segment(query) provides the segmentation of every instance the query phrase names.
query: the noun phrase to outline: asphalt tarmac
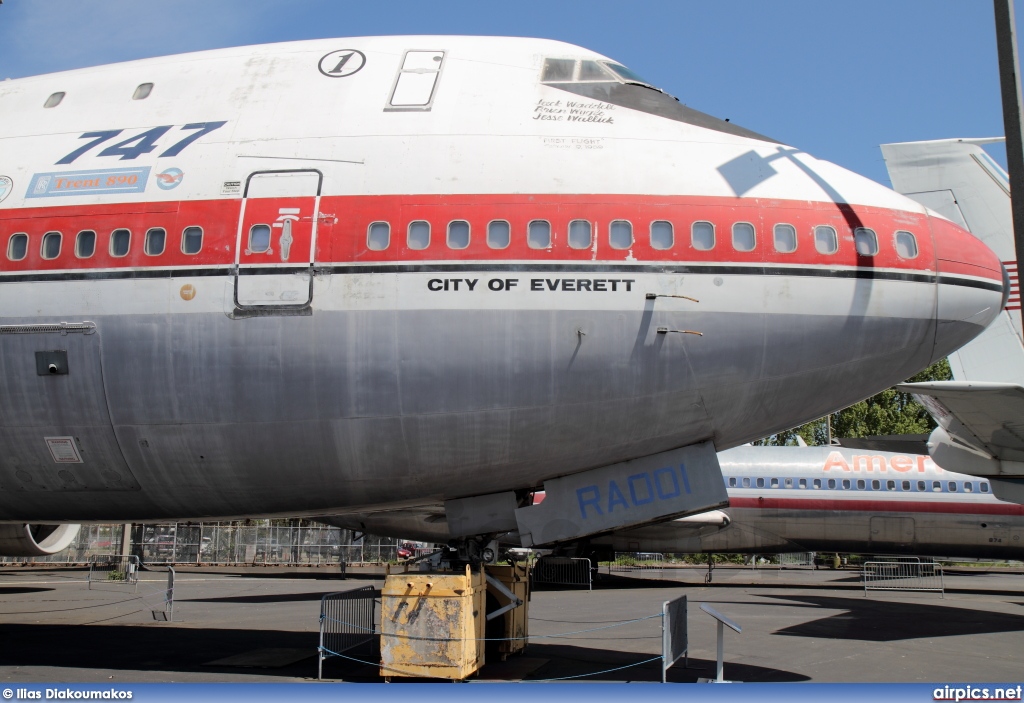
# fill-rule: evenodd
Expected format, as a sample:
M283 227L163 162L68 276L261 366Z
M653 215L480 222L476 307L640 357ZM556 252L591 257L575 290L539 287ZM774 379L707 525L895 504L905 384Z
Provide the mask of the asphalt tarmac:
M714 675L716 623L698 607L704 601L742 626L743 633L725 632L725 678L750 682L963 682L986 681L1020 682L1024 675L1024 574L978 570L946 575L946 595L920 592L863 592L857 571L782 569L716 568L711 584L704 584L705 569L605 575L592 590L535 590L529 605L531 643L523 654L487 664L473 682L558 680L660 682L660 662L641 663L661 654L661 623L658 614L664 601L688 596L689 660L669 669L668 681L686 682ZM155 620L154 610L162 613L166 573L143 571L137 592L127 585L99 582L89 588L84 570L0 568L0 682L316 682L319 607L322 594L383 583L382 577L280 569L244 569L226 574L201 569L177 572L172 622ZM381 681L373 653L353 655L370 663L331 659L324 663L325 681Z

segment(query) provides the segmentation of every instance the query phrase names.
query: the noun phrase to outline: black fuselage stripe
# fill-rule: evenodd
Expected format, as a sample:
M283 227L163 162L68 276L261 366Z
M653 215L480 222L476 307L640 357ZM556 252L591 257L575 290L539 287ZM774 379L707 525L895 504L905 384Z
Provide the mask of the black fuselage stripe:
M524 263L502 264L458 263L435 263L417 264L403 263L399 264L338 265L313 265L313 271L318 274L437 273L486 274L490 273L551 274L650 274L762 276L782 276L902 281L960 286L1002 292L1004 286L999 282L945 275L861 269L835 269L808 267L776 267L694 264L648 264L642 265L563 263ZM0 274L0 283L55 281L73 281L184 278L234 275L234 267L187 269L136 269L117 271L67 271ZM244 276L299 274L310 270L310 266L291 267L242 267L239 273Z

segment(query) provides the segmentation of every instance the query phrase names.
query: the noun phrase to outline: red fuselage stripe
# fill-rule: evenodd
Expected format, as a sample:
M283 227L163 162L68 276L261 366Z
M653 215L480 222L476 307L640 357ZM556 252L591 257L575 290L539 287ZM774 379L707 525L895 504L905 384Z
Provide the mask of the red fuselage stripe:
M806 498L742 497L730 496L730 507L740 508L798 510L803 511L832 511L876 513L929 513L1024 516L1024 506L1009 503L973 502L844 499Z

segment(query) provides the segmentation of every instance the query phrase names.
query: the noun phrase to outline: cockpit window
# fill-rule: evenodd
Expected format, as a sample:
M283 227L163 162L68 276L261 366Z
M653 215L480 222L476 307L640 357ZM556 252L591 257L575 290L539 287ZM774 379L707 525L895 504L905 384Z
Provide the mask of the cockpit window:
M626 67L619 64L611 63L605 63L607 67L624 81L638 83L649 86L653 86L653 84L640 76Z
M541 81L544 82L569 82L573 81L576 61L572 59L555 59L549 58L545 60Z
M610 81L612 77L601 64L595 61L584 60L580 62L578 80L582 82L589 81Z

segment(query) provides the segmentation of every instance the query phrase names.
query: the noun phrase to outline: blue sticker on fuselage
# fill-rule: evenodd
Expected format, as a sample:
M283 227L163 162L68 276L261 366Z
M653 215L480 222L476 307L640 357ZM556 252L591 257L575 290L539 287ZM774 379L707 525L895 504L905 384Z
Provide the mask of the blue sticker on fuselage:
M151 167L133 167L131 168L87 170L42 173L34 174L25 197L30 198L63 196L141 193L145 191Z

